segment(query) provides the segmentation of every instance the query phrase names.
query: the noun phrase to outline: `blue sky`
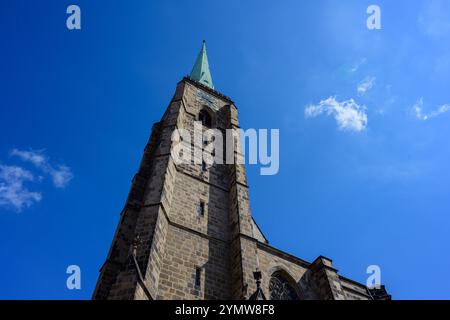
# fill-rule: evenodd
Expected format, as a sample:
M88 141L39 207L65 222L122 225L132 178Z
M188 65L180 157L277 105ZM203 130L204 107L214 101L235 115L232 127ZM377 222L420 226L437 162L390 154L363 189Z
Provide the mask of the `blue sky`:
M311 261L321 254L331 258L341 274L365 283L367 266L375 264L381 266L382 280L395 299L450 299L450 238L450 141L450 93L448 89L450 70L450 2L443 0L401 1L326 0L304 1L88 1L15 1L0 2L0 91L1 95L0 126L0 299L90 299L101 266L105 259L118 219L153 123L159 121L172 96L177 82L190 71L203 39L207 41L210 66L215 87L237 103L242 128L280 128L280 173L274 176L260 176L259 166L248 166L252 212L272 245ZM66 27L66 9L69 4L80 5L82 13L82 30L70 32ZM82 290L66 290L66 267L73 264L80 265L82 274ZM382 14L382 30L367 30L366 11L369 4L379 4Z

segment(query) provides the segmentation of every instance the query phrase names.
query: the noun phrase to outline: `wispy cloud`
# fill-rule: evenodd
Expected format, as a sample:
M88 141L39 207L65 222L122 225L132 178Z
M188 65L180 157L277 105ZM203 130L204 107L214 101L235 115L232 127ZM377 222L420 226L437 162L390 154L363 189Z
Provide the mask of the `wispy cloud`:
M6 165L0 164L0 207L8 207L20 211L42 200L42 193L37 191L31 191L25 187L25 183L39 183L43 181L47 175L51 178L53 185L58 188L65 188L73 178L73 174L70 168L65 165L52 165L43 150L24 150L14 149L10 151L10 156L19 158L21 160L31 164L35 169L29 170L17 165Z
M373 88L374 84L375 86L376 77L366 77L364 80L359 83L357 87L357 91L359 95L363 95L368 91Z
M366 107L358 105L353 99L340 102L334 97L329 97L328 99L320 101L318 105L310 105L305 108L305 118L313 118L323 114L329 115L334 117L338 125L339 129L347 131L360 132L366 129L368 121L367 115L365 111Z
M357 61L350 67L349 71L350 73L354 73L358 71L360 67L364 65L365 64L367 60L366 58L363 58Z
M429 113L424 113L423 110L423 106L424 102L422 97L412 108L415 115L417 119L424 121L434 118L440 115L449 111L450 111L450 104L446 104L441 106L435 110Z
M15 149L13 149L10 154L18 157L24 161L32 163L35 167L41 170L45 173L50 175L52 179L54 185L58 188L62 188L66 187L73 177L73 175L70 168L65 165L58 165L54 166L49 163L49 159L44 154L43 150L30 150L26 151Z
M33 204L40 201L42 197L41 193L29 191L24 185L25 182L29 182L34 180L33 174L29 171L17 166L0 165L0 206L9 206L14 208L18 211L20 211L25 207L29 207Z
M356 172L360 175L364 177L368 178L372 180L376 180L380 182L409 181L417 178L424 174L425 169L423 164L415 163L409 163L404 161L402 162L396 162L378 163L368 164L356 166Z

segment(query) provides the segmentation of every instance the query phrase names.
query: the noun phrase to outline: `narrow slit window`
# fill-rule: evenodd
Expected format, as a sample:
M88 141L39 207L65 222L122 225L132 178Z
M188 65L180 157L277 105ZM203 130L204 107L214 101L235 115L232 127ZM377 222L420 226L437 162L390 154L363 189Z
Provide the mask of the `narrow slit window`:
M197 267L195 273L195 287L197 287L197 288L201 286L201 268Z
M202 200L202 203L201 201L198 207L198 216L203 217L205 213L205 204Z

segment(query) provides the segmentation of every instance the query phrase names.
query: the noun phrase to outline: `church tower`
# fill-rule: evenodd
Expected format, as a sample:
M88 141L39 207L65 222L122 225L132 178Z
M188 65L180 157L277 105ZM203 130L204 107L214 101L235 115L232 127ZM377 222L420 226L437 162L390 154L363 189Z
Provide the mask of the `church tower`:
M363 285L338 275L330 260L322 256L310 263L271 247L252 217L249 202L249 189L244 165L214 163L209 165L197 157L211 141L205 139L176 139L174 131L185 130L193 136L197 126L203 131L217 128L226 138L226 131L230 129L239 132L237 108L231 99L215 90L212 79L207 56L205 41L189 77L184 78L178 83L173 97L160 122L154 124L137 173L134 177L107 259L101 269L93 299L140 299L144 300L163 299L307 299L372 299L375 295ZM175 147L181 143L196 161L188 163L179 163L174 156ZM234 159L242 157L239 135L233 140L231 153ZM384 292L377 291L378 295L385 298Z

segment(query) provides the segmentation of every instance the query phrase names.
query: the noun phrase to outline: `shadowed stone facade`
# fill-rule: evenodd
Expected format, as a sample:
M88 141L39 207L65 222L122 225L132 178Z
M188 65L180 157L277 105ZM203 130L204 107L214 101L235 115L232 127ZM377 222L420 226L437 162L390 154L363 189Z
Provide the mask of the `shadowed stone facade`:
M206 110L211 116L213 127L222 130L239 128L237 109L230 99L196 80L186 76L177 86L175 94L160 122L154 125L138 171L133 180L130 192L124 208L106 261L101 269L93 299L247 299L257 290L253 273L258 269L262 272L261 289L267 299L289 298L298 299L385 299L390 298L383 289L375 295L363 285L339 275L329 259L321 257L310 263L271 247L251 216L249 200L249 192L244 165L230 164L215 164L205 170L201 165L177 165L171 155L173 145L172 134L175 129L183 128L192 132L202 110ZM235 145L235 157L242 156L240 145ZM202 141L193 141L193 147L203 149ZM200 202L204 204L202 214L198 214ZM239 144L240 138L234 143Z

